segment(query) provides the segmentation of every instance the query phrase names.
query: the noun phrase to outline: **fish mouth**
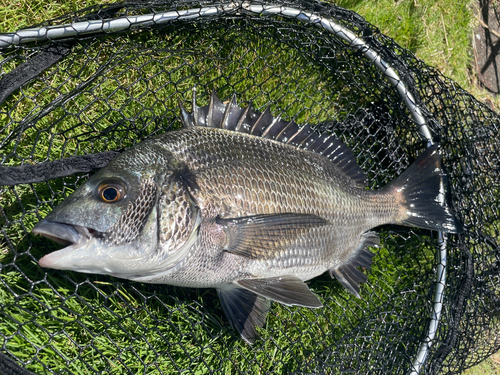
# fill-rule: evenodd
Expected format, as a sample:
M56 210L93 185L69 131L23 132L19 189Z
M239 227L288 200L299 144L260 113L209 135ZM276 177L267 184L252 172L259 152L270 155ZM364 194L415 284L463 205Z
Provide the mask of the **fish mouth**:
M39 235L50 239L58 243L67 246L64 248L46 255L39 260L39 266L46 268L63 268L61 267L56 267L58 262L67 255L84 246L96 235L96 231L90 228L81 226L51 221L44 219L35 225L31 232L35 235Z

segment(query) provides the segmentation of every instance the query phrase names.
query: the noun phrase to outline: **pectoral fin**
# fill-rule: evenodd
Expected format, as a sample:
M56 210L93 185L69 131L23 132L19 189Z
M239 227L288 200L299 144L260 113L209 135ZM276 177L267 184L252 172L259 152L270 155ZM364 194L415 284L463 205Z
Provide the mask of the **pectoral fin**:
M229 322L234 329L238 331L243 339L250 344L253 344L257 335L256 327L263 327L271 302L264 298L245 289L230 285L226 288L216 289L221 302L223 310Z
M276 257L298 238L313 229L329 224L329 221L318 216L307 214L284 213L282 214L269 214L227 219L217 218L216 223L221 225L226 233L226 241L223 246L225 251L253 259L271 259Z
M307 286L302 280L294 276L287 275L279 277L258 279L246 279L236 281L236 284L256 294L287 305L295 305L313 308L318 308L323 306L321 302L318 298Z

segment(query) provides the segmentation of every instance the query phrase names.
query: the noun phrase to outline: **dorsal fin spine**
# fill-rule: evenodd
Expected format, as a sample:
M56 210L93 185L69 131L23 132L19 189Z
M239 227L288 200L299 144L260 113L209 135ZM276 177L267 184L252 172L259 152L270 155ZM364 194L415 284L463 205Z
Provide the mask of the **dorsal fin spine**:
M270 115L272 116L271 113L269 105L265 110L265 111L261 113L257 120L250 130L250 134L254 135L261 136L264 131L266 127L266 125L264 122L264 118Z
M221 124L221 128L224 129L228 129L229 126L228 121L230 117L231 112L238 109L237 105L236 94L233 94L233 95L229 103L226 107L226 110L225 110L223 119Z
M194 126L199 126L198 115L198 108L196 102L196 87L193 87L192 103L193 113L192 115Z
M251 102L246 108L244 112L241 116L239 120L235 129L236 132L242 132L242 126L246 119L251 106Z
M298 131L299 129L298 125L292 120L283 128L276 138L276 140L286 143L288 143L288 139Z
M265 128L261 136L266 138L270 138L272 139L274 137L269 137L268 135L275 125L281 120L281 116L279 116L275 118L274 117L271 123ZM269 112L270 110L268 106Z
M339 149L340 145L341 144L337 144L333 143L324 151L324 154L327 158L332 159L333 154Z
M210 98L210 102L205 126L213 128L223 128L223 119L227 109L231 109L229 105L227 106L223 103L217 95L214 89Z
M302 137L304 133L308 132L310 128L309 125L306 125L301 128L294 134L293 134L287 142L288 143L298 147L300 143L297 142L299 139L300 141L304 138L300 138Z
M208 112L206 120L206 126L209 127L214 127L213 125L213 121L214 103L216 95L215 90L213 90L212 94L210 97L210 101L208 109Z
M324 151L324 147L325 143L329 140L330 136L327 134L325 133L321 135L308 147L309 150L314 151L320 154Z
M293 120L288 123L281 120L280 116L273 117L269 106L262 114L252 110L251 102L244 110L237 106L236 95L232 96L230 102L226 105L220 100L214 90L211 96L209 105L204 107L196 107L196 90L193 88L193 113L189 114L180 102L181 120L184 126L194 126L219 128L266 138L270 139L322 155L327 158L354 181L361 186L366 186L366 176L357 163L353 153L342 141L335 137L327 134L317 134L308 124L300 128ZM232 125L236 121L234 131Z
M312 131L311 131L308 137L302 142L303 148L304 148L310 151L314 151L314 149L312 147L320 137L318 134Z
M181 121L184 127L193 127L194 125L192 115L187 111L179 97L178 102L180 108L181 116Z

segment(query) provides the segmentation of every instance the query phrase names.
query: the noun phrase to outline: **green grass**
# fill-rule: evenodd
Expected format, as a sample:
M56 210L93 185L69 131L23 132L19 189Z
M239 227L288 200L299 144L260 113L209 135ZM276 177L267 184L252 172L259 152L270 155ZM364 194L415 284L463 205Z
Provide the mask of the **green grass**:
M472 54L470 40L474 19L471 6L471 0L459 0L455 1L443 0L404 0L400 1L386 0L365 1L361 0L337 0L335 4L354 10L380 29L382 33L393 38L401 46L411 51L419 58L428 64L437 68L446 76L452 79L468 90L473 87L470 72Z
M478 2L471 0L459 0L455 1L445 0L404 0L400 1L390 0L334 0L333 3L346 8L354 10L380 29L382 33L392 38L401 46L408 49L427 64L436 68L443 74L454 81L481 101L493 102L496 108L500 108L500 99L478 86L473 64L474 58L471 42L473 31L478 22L472 6Z
M495 375L500 373L500 353L496 353L486 360L466 370L462 375L490 375L488 374Z
M80 1L53 0L48 2L40 1L30 1L22 0L16 1L0 0L0 30L3 32L14 31L21 28L25 28L62 15L69 12L76 11L94 5L105 3L112 3L112 1L84 0Z
M412 285L416 275L433 272L434 256L432 241L425 237L386 237L369 275L369 282L362 287L363 300L357 301L327 276L318 278L309 284L327 304L322 311L285 307L274 303L259 345L250 349L228 327L214 291L140 285L105 277L53 271L46 274L35 264L41 255L58 247L46 240L26 235L35 223L84 179L78 177L9 189L0 192L0 203L11 223L0 222L8 237L16 244L16 253L9 252L4 239L0 238L0 261L11 266L1 272L0 302L3 306L0 328L6 349L24 361L37 357L27 368L45 374L47 366L64 374L66 368L80 375L108 369L110 373L121 374L128 368L137 373L154 373L158 367L167 374L190 368L194 373L209 373L208 363L223 373L236 373L234 367L256 373L274 369L277 373L298 370L297 358L313 361L323 361L322 354L348 333L353 342L363 343L368 336L374 341L387 334L384 327L391 327L388 344L392 350L399 349L416 333L404 331L405 325L422 324L428 317L424 295L429 285ZM101 47L89 51L94 62L83 66L70 58L62 61L63 75L47 75L56 89L38 93L41 83L35 82L25 91L31 95L0 120L2 126L9 118L14 120L14 127L23 122L26 115L61 95L68 96L66 111L52 111L36 124L46 128L45 132L27 131L10 163L15 166L21 156L33 162L131 145L126 118L138 114L145 119L143 134L162 131L162 126L175 124L176 92L160 74L166 66L183 100L189 100L194 82L185 77L202 73L202 80L195 83L204 88L217 87L220 97L227 98L235 91L242 93L238 100L245 102L254 97L254 106L261 108L271 101L287 116L297 115L297 123L311 123L331 119L328 102L348 98L339 82L325 82L322 73L312 69L296 70L279 56L288 55L288 62L300 59L284 45L278 46L256 40L249 46L234 47L228 34L226 44L213 44L200 57L195 40L185 35L172 40L164 40L149 32L143 37L141 46L116 55ZM468 40L471 18L466 2L460 1L345 1L338 4L357 11L399 43L467 88L470 84ZM98 2L62 1L49 3L36 0L0 4L0 29L5 31L27 26ZM176 45L193 45L191 54L166 54L152 49ZM69 98L77 83L88 81L90 93ZM225 65L212 57L223 57L232 54L240 57ZM370 326L358 326L359 320L374 315ZM146 119L163 116L166 123L159 125ZM101 68L105 70L106 82L94 77ZM49 156L44 145L50 140L54 143ZM127 65L140 66L148 62L142 69L124 70ZM369 364L372 359L368 352L359 356ZM262 90L253 83L266 81L266 90ZM341 118L343 105L338 105L335 115ZM327 90L331 93L328 99L318 93ZM207 95L200 95L200 104L206 104ZM401 294L400 298L390 299L395 290ZM14 128L7 128L0 136L5 137ZM254 62L249 69L242 69L249 61ZM140 54L150 49L148 59ZM405 254L405 246L416 250ZM378 319L388 324L379 328ZM282 76L273 81L274 72ZM219 77L222 69L228 78ZM248 56L247 47L255 52ZM81 111L81 117L70 115ZM129 102L137 96L142 100Z

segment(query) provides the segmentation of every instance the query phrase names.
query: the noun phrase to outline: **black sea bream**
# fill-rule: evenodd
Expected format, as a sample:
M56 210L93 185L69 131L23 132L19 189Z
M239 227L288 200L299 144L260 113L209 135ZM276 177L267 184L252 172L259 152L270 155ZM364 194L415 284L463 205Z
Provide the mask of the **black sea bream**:
M250 107L240 108L234 98L226 105L213 93L208 106L198 108L193 100L193 114L180 105L183 128L151 138L127 150L90 178L33 229L33 233L45 236L68 246L43 257L39 262L42 267L110 275L142 282L202 288L216 288L228 320L247 342L255 342L256 326L263 327L271 300L285 304L317 308L323 305L304 282L327 271L358 298L360 284L368 279L358 266L369 270L373 255L367 247L378 245L379 237L369 229L385 224L399 224L452 233L460 232L460 225L446 206L439 202L443 173L438 145L431 146L396 180L376 191L366 189L364 175L350 150L334 136L316 134L309 126L302 127L273 117L269 110L259 114Z

